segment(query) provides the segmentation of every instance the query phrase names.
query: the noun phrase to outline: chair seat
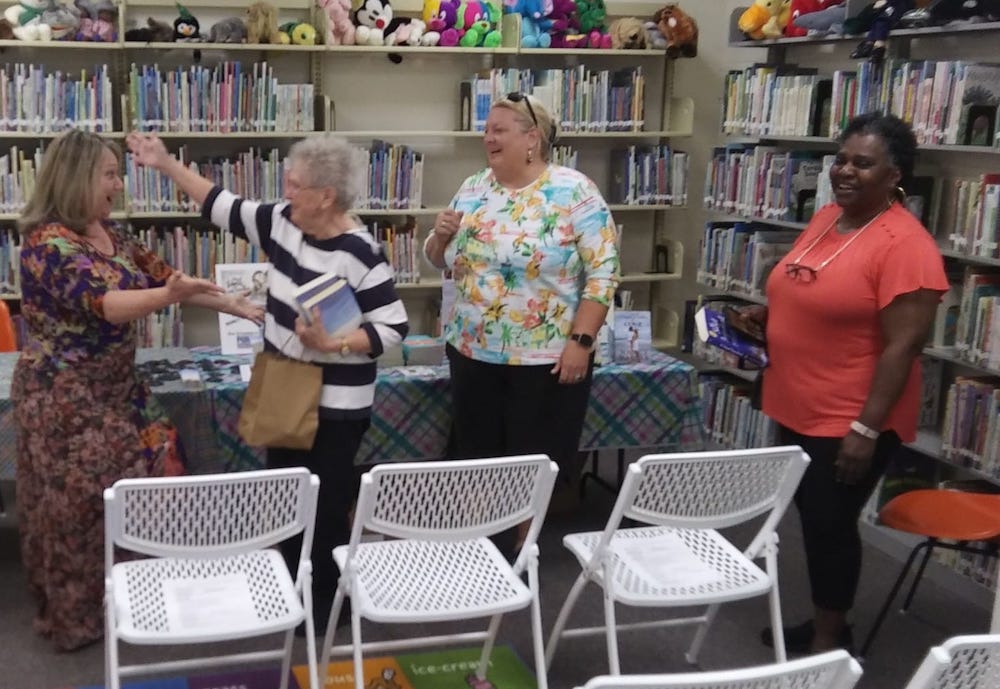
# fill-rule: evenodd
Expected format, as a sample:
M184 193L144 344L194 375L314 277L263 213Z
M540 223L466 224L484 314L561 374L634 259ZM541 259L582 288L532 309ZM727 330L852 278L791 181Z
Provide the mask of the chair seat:
M933 538L961 541L975 541L990 540L1000 536L1000 495L940 489L920 489L901 494L889 501L879 513L880 521L885 525L898 530Z
M533 595L489 539L483 538L461 541L392 540L359 544L355 556L357 579L356 588L350 591L353 606L362 617L381 622L434 622L486 616L521 609L529 605ZM343 572L346 563L348 545L334 548L334 559Z
M694 605L723 602L756 596L768 592L771 585L770 577L717 532L710 530L693 530L654 526L619 530L615 532L609 545L614 581L610 589L615 600L633 606ZM568 534L563 543L577 558L584 568L590 560L603 532ZM603 571L599 568L591 574L595 582L605 587Z
M256 636L292 629L306 618L298 593L281 556L276 550L268 549L225 558L209 559L160 558L122 562L113 566L114 602L121 638L135 644L193 643Z

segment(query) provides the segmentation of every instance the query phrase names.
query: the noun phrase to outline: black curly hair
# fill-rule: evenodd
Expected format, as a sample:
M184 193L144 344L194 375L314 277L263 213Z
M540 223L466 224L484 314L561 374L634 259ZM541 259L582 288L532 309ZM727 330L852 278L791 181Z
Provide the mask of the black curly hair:
M899 169L902 178L901 183L904 187L912 178L917 156L917 140L910 126L897 116L874 112L857 116L847 124L838 140L841 144L853 135L876 135L885 143L891 162Z

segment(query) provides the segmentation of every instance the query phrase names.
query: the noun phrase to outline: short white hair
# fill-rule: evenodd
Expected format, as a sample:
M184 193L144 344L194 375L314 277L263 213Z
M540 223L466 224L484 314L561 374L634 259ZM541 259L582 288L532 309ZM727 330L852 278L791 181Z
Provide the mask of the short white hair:
M321 135L300 140L293 144L289 152L290 163L301 163L309 186L334 188L336 196L336 204L340 210L347 211L353 206L362 189L362 171L356 163L357 155L354 149L345 139L330 135Z

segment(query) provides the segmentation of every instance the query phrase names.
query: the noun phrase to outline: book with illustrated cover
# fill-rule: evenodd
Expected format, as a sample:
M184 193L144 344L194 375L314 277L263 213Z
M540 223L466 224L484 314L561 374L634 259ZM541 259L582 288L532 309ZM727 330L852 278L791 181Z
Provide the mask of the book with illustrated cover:
M362 314L352 289L346 280L332 273L327 273L295 289L294 295L299 311L306 322L311 324L313 319L313 309L319 308L324 328L329 335L342 336L358 328L362 322Z
M268 275L269 263L220 263L215 266L216 283L223 287L228 294L237 293L246 295L249 300L262 306L266 304L268 285ZM220 312L218 316L219 321L221 353L225 355L250 354L261 349L263 345L263 331L262 327L247 319Z
M619 363L638 363L648 360L652 347L652 336L651 311L645 311L615 310L614 315L614 362Z
M752 368L762 368L767 366L768 362L766 348L762 343L731 327L726 318L724 310L709 306L705 306L697 311L694 318L699 340L740 357L741 367Z

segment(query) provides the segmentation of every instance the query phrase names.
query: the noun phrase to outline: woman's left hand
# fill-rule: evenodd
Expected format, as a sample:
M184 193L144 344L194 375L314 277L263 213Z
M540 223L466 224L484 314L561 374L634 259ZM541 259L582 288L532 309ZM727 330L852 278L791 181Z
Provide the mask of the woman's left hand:
M227 296L230 302L227 312L232 315L237 316L251 321L258 325L263 325L266 311L264 307L254 302L249 299L249 292L235 293Z
M866 476L870 469L877 440L866 438L854 432L848 432L841 442L835 463L836 481L850 485L854 485L858 483Z
M590 350L572 341L568 341L564 347L559 360L553 368L551 374L559 376L559 384L573 384L582 382L587 374L590 361Z

